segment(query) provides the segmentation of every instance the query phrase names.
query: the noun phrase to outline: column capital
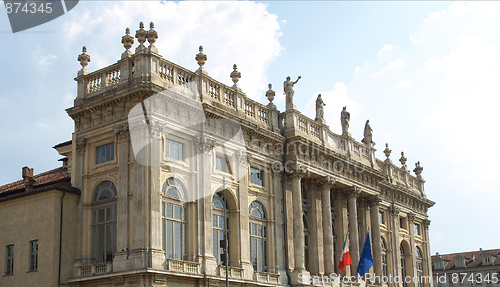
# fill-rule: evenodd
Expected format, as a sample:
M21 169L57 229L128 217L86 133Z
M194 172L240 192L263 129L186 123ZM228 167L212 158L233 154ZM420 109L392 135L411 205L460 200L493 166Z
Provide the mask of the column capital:
M209 153L215 145L215 141L211 138L207 137L198 137L196 143L196 147L199 153Z
M288 175L293 178L295 179L299 178L298 179L302 178L304 174L305 174L307 170L304 166L298 165L296 165L295 168L289 171L288 170Z
M408 221L411 223L415 222L415 219L416 217L415 213L409 213L408 216Z
M423 224L425 228L425 229L429 229L431 221L427 219L426 218L423 222Z
M84 152L86 144L86 138L78 138L76 141L76 148L78 153L80 153Z
M401 211L401 209L397 207L393 204L390 210L391 211L391 215L394 217L398 216L400 211Z
M117 125L113 127L113 129L116 135L118 135L118 137L119 141L123 141L127 139L127 133L129 129L129 128L128 124L124 123L123 124Z
M379 206L382 201L381 197L379 196L381 195L376 195L371 197L367 200L369 205L369 206L373 207L374 206Z
M352 187L352 188L346 191L347 197L350 198L354 198L358 197L361 192L361 189L359 187L355 186Z
M246 149L239 149L235 154L239 164L243 166L246 166L251 157L252 156L247 153Z
M336 179L334 177L330 176L326 176L322 178L317 182L322 186L324 186L329 188L333 187L336 181Z

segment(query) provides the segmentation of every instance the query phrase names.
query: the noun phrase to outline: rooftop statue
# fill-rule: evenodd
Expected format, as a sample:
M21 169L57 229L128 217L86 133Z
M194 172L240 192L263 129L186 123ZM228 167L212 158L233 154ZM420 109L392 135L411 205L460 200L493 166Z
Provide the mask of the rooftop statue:
M293 101L294 92L293 88L296 83L301 79L301 76L298 76L297 80L293 82L292 83L291 79L289 75L286 79L286 80L284 83L284 90L286 97L286 110L290 110L294 108Z
M323 101L321 94L319 94L316 101L316 116L315 120L318 121L322 122L324 119L324 106L326 105Z
M341 121L342 131L342 135L347 136L349 135L348 128L349 130L350 113L346 111L346 107L343 107L343 109L341 113Z
M372 133L373 131L370 125L369 124L369 120L367 120L365 124L364 133L364 137L361 141L370 147L376 143L372 141Z

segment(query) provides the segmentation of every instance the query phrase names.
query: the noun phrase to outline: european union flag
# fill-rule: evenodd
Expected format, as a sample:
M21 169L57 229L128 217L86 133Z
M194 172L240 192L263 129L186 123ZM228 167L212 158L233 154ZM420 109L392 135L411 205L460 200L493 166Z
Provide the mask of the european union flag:
M362 252L358 265L357 271L360 276L364 276L373 265L373 259L371 249L371 245L370 241L369 234L367 234L364 244Z

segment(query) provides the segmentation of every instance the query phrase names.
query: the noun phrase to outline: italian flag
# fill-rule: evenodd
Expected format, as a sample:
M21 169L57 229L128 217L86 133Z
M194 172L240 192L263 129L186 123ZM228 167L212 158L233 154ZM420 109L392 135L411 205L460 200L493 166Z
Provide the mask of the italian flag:
M345 266L351 265L352 264L352 260L350 255L349 248L347 243L349 234L349 231L348 231L344 242L341 259L339 263L339 269L343 272L345 272Z

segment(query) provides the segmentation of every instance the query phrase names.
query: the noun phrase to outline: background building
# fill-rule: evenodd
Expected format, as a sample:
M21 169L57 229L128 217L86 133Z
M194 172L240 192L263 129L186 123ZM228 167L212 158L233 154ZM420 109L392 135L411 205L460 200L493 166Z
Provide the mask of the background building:
M248 98L238 85L241 75L236 65L228 73L235 84L230 87L212 79L203 67L207 58L201 47L195 58L201 68L193 72L161 58L154 44L158 35L152 26L147 31L141 26L135 35L139 43L133 54L130 50L135 39L127 33L121 40L126 49L117 63L91 73L86 68L90 58L85 49L78 59L83 67L77 74L78 92L73 107L66 111L76 123L72 140L56 146L71 174L71 185L82 192L74 211L75 258L64 263L74 264L69 283L74 286L222 286L227 275L231 286L301 286L306 275L317 276L333 274L354 275L366 234L371 234L374 263L371 273L395 277L431 276L431 267L427 211L434 203L426 198L420 163L415 164L415 176L410 174L402 152L399 167L390 160L391 151L386 144L384 161L375 158L375 148L368 122L362 143L352 138L348 130L349 118L347 110L342 113L343 135L333 134L324 122L321 101L317 101L317 118L313 120L301 114L293 104L293 81L286 81L287 109L281 113L272 102L275 94L270 85L266 94L270 104L264 105ZM353 264L343 273L337 269L347 233ZM433 286L432 281L424 283L382 282L391 286Z
M500 249L486 250L481 249L478 251L448 254L442 254L437 253L432 257L434 281L435 286L500 286Z

